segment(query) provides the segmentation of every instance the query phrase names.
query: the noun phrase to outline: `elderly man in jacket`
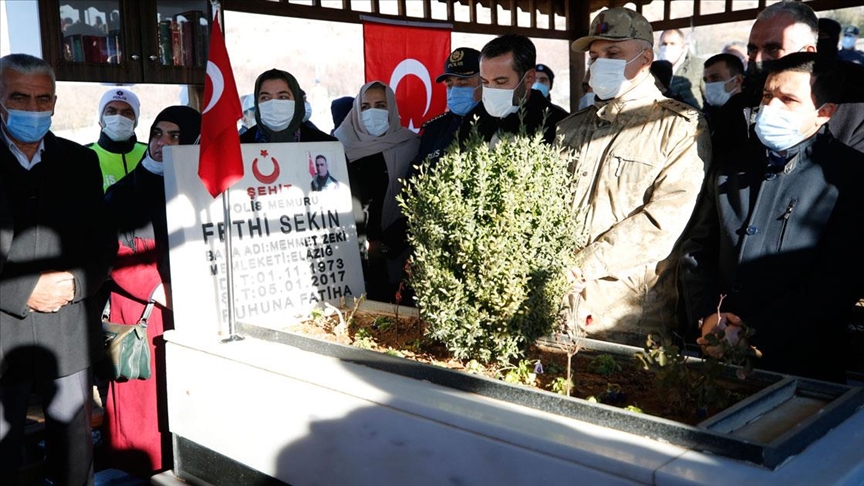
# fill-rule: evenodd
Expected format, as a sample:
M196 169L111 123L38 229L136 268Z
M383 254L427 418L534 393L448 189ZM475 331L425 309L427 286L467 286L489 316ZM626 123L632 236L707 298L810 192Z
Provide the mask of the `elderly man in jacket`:
M641 14L626 8L613 8L600 13L591 24L588 36L576 40L572 46L575 52L588 51L590 58L590 83L596 96L595 103L560 122L557 128L576 180L574 211L583 224L584 246L577 251L577 266L569 271L574 286L576 324L585 326L589 335L632 344L643 344L647 333L673 325L676 299L674 272L676 243L693 212L711 153L709 133L701 115L690 106L664 97L655 86L650 70L653 59L651 25Z
M54 72L42 59L23 54L13 54L0 58L0 115L2 119L0 154L0 268L0 484L18 484L27 410L31 393L38 395L46 418L48 471L51 484L90 484L94 478L91 429L92 385L89 367L103 355L99 320L88 319L87 297L92 296L107 278L109 263L117 249L114 236L107 229L102 208L102 177L96 152L55 136L49 130L56 100Z
M762 145L755 150L746 146L725 164L718 164L706 183L704 199L683 244L680 271L681 286L687 317L682 331L693 341L701 323L702 335L725 329L725 338L736 338L743 322L756 331L752 341L764 355L754 366L799 375L839 381L844 379L842 348L844 315L864 292L864 268L859 235L864 196L859 186L864 178L864 155L836 140L827 127L836 110L840 81L834 61L804 52L784 56L770 66L755 130ZM725 295L718 315L719 295Z

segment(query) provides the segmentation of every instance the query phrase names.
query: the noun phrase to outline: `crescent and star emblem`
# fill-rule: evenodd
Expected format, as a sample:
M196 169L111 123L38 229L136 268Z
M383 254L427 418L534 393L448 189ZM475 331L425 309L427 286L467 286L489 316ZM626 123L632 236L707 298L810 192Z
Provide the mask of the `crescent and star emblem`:
M224 78L219 68L212 61L208 61L206 71L206 75L210 78L212 89L211 97L207 106L202 112L202 115L206 113L217 104L224 90Z
M432 96L432 85L429 73L425 66L420 62L412 58L408 58L400 62L393 71L389 84L394 93L396 92L399 82L405 77L409 75L413 75L419 78L423 82L426 93L426 105L423 113L424 117L428 111L431 104ZM413 118L409 122L409 128L415 131L413 123Z
M258 168L258 160L257 156L253 161L252 165L252 169L254 177L265 185L273 183L278 179L281 170L278 162L274 157L269 157L273 164L273 171L267 175L261 173ZM260 154L263 157L268 157L269 155L268 151L262 150Z

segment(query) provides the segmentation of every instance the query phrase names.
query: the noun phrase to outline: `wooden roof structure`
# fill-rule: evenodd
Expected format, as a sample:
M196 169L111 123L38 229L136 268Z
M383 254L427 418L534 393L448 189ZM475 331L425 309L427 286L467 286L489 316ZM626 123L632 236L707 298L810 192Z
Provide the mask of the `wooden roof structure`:
M658 18L647 17L655 31L741 21L755 19L759 11L778 0L687 0L692 7L692 15L673 17L672 0L343 0L220 0L225 10L328 21L362 23L365 15L395 22L414 22L434 24L448 24L454 32L499 35L506 33L519 33L529 37L557 39L572 41L587 34L592 13L604 8L632 6L642 14L644 7L656 1L662 4L662 16ZM571 104L576 103L581 95L581 81L584 76L584 54L570 52L571 78L570 82ZM816 11L845 8L864 5L864 0L801 0Z

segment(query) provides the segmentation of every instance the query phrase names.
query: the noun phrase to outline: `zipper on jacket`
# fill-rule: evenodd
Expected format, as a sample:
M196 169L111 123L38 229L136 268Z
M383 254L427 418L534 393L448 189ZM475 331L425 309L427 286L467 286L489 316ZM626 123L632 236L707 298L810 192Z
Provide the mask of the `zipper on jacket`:
M781 217L782 221L782 225L779 239L777 247L778 251L782 249L783 242L785 238L791 216L793 212L794 208L797 203L797 198L792 198L789 202L786 209Z

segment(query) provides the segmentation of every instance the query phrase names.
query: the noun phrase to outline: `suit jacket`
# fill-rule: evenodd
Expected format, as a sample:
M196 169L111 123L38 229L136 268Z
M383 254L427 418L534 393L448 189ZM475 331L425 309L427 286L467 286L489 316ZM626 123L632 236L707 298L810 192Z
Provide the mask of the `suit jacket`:
M702 79L704 61L702 59L692 56L688 51L685 55L685 59L672 78L666 95L671 98L676 99L694 107L699 110L702 110L700 83Z
M94 295L106 279L110 262L116 252L116 241L106 223L103 210L100 167L95 152L75 143L55 136L49 132L44 139L45 147L41 162L28 171L23 168L5 144L0 147L0 178L5 186L0 200L5 200L8 210L1 210L0 241L5 262L0 270L0 377L12 379L40 377L51 378L68 375L85 369L104 355L101 340L101 326L94 311L88 314L88 296ZM27 303L41 274L48 271L68 271L74 275L75 292L73 301L54 313L30 312ZM9 225L5 222L11 220L12 236L9 242Z
M726 163L717 165L704 190L702 203L683 244L679 272L683 300L687 315L684 332L696 330L696 320L715 312L720 294L726 294L721 311L735 313L757 332L753 342L765 353L755 367L826 379L842 379L843 361L842 350L843 318L864 292L864 271L859 234L864 195L860 188L864 173L864 155L838 142L824 127L819 134L788 150L785 166L769 166L764 148L757 152L749 149Z

